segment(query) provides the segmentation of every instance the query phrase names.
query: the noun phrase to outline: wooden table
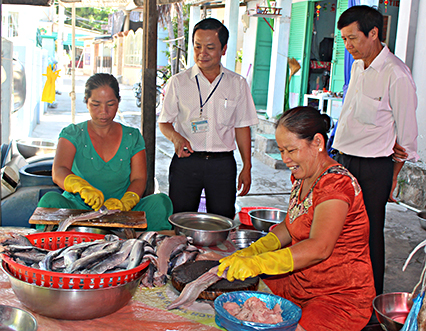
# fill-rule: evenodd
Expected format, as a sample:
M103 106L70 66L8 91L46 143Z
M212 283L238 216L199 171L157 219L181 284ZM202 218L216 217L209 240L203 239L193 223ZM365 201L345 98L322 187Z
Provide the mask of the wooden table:
M135 229L143 230L147 228L146 216L144 211L127 211L105 216L89 221L79 221L72 224L73 226L77 226L118 228L122 228L125 234L128 239L136 237ZM90 210L47 208L37 207L33 214L29 220L29 224L43 225L45 226L44 231L52 231L53 227L69 217L80 215L80 214L90 212Z

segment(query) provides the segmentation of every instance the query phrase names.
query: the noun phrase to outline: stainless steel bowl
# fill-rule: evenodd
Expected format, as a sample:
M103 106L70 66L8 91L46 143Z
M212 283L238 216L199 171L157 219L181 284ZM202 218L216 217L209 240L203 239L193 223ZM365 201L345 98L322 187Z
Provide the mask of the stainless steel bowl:
M256 209L248 212L253 225L257 230L261 231L268 232L271 226L282 222L285 218L287 213L281 210L267 209Z
M113 232L108 228L83 226L71 226L66 230L68 231L81 232L86 233L103 234L101 235L113 234Z
M230 231L238 227L239 223L233 220L216 214L193 212L184 212L172 214L169 218L170 222L174 227L176 234L181 234L193 238L193 244L201 246L212 246L224 242L228 237Z
M24 158L28 158L37 155L42 155L46 154L55 153L56 149L56 143L55 141L43 138L28 138L26 139L21 139L17 140L17 146L18 150Z
M410 295L409 293L403 292L395 292L391 293L387 293L376 296L373 301L373 305L378 321L385 327L387 331L397 331L402 328L411 308L412 303L408 300Z
M34 331L37 330L37 322L34 316L28 312L24 310L15 307L4 305L0 305L0 330L30 331Z
M57 319L76 320L82 320L102 317L113 313L123 307L129 302L136 291L141 279L142 275L139 278L125 284L113 287L94 289L58 289L39 286L25 282L14 277L9 271L4 261L2 261L2 270L8 275L14 292L22 304L34 312L41 315Z
M252 230L236 230L238 231L233 231L229 233L229 238L239 250L247 247L262 237L265 236L265 232L258 231Z

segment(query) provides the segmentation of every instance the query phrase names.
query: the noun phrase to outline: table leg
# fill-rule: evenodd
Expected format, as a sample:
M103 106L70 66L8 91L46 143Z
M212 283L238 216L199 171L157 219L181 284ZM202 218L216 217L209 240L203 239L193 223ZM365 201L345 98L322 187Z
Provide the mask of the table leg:
M45 225L43 231L44 232L52 232L54 227L54 225Z

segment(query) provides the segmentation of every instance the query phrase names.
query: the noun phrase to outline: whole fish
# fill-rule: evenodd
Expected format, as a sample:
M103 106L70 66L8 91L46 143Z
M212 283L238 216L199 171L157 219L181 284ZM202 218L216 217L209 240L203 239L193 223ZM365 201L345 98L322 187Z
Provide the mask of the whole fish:
M78 259L73 263L65 268L65 273L74 273L81 270L90 268L101 260L105 259L107 257L112 254L116 253L120 248L122 244L121 242L112 242L107 246L103 250L95 252L92 254L83 258Z
M186 307L191 305L197 299L201 292L207 288L221 279L226 277L226 270L220 278L217 274L218 266L215 266L190 283L186 284L184 288L180 294L167 308L169 310L181 307Z
M66 231L67 228L72 224L78 221L87 221L99 218L103 216L111 215L120 212L120 210L112 210L106 209L103 205L99 211L93 211L75 216L71 216L64 220L60 221L57 231Z
M158 247L157 251L158 261L157 259L158 267L154 277L154 284L157 286L164 286L167 281L167 276L169 260L171 254L175 247L181 244L187 243L188 241L187 236L178 235L180 236L174 236L165 238Z
M83 252L89 247L91 247L96 246L100 244L104 244L104 241L100 240L98 241L88 242L84 242L70 246L63 250L61 252L56 258L61 259L59 258L63 258L63 261L65 268L72 264L73 263L80 258Z
M52 271L53 271L53 260L59 256L64 250L68 248L69 247L64 247L56 250L50 251L47 253L43 260L39 262L39 267L41 270Z
M175 268L187 262L191 261L195 261L196 258L199 253L197 252L199 251L189 251L185 250L181 255L179 255L175 263L174 268Z
M7 246L10 245L18 245L27 246L32 245L32 244L29 239L24 236L19 234L9 233L0 237L0 244L3 245Z
M157 235L158 235L158 232L152 231L145 231L147 232L142 232L137 239L141 240L145 240L146 241L152 245L155 244L155 240Z
M184 243L180 244L173 249L170 255L169 260L175 259L174 258L182 253L186 248L188 246L187 243Z
M144 253L144 246L149 243L146 242L148 241L137 239L132 246L128 261L126 268L127 270L132 269L139 265L142 260Z
M88 268L81 271L82 274L100 274L106 272L106 271L114 268L125 260L129 255L134 245L135 241L139 241L135 239L129 239L123 243L119 251L114 254L110 255L98 263L91 268Z
M152 263L150 263L146 271L141 280L141 284L145 287L152 288L154 287L154 274L156 270L156 268L154 264Z
M9 255L12 259L18 260L18 259L23 262L27 265L30 266L34 264L39 264L40 261L43 260L47 253L37 252L39 251L35 250L30 251L26 250L24 251L18 251L14 252Z

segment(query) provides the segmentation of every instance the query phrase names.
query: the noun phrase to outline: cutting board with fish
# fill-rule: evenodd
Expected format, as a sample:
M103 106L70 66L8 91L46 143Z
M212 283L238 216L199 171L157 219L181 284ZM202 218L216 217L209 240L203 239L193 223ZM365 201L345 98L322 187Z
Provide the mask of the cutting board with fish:
M90 221L80 221L73 223L73 225L84 226L109 227L132 228L145 229L147 226L145 211L128 211L126 212L121 212L110 215L106 215ZM29 222L31 224L56 225L61 221L66 219L71 216L75 216L90 212L90 210L86 210L57 208L49 208L37 207L32 216L30 217Z
M201 260L199 261L191 261L177 267L172 271L171 278L171 283L177 290L181 292L187 283L188 284L215 266L219 265L219 261L205 260ZM223 279L212 285L202 292L198 297L200 299L213 300L220 295L227 292L238 291L255 291L258 289L259 281L259 277L252 278L249 278L244 281L236 280L233 282Z

